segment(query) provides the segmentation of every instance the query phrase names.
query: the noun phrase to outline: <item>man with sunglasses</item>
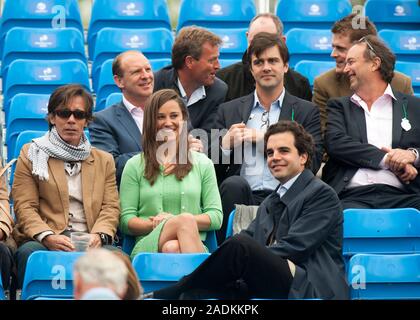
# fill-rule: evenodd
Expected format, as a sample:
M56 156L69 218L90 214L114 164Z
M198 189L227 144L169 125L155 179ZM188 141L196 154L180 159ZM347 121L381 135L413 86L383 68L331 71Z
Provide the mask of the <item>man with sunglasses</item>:
M394 75L395 56L385 44L376 36L368 35L356 42L348 51L344 71L349 80L350 88L354 93L352 96L332 99L327 102L328 124L325 136L326 147L329 157L323 171L323 179L334 188L342 202L343 208L393 208L412 207L420 209L420 177L418 176L420 143L420 99L414 96L401 93L390 86Z
M349 79L344 71L346 56L348 51L354 42L367 35L377 35L377 31L375 25L365 16L360 16L353 13L338 21L334 24L331 30L332 34L332 48L331 57L336 61L336 67L331 69L315 78L313 89L313 97L312 101L318 106L320 111L321 125L322 132L325 132L327 117L327 101L331 98L349 96L353 93L350 87ZM403 93L409 94L413 94L413 91L410 78L402 73L394 72L394 76L391 81L392 88Z
M318 108L312 103L294 96L287 92L284 87L284 76L288 69L289 52L284 42L277 34L261 32L254 36L248 49L248 63L250 67L250 71L255 80L256 87L255 91L246 96L235 99L220 105L216 119L215 128L226 132L220 140L212 135L212 160L219 161L216 166L220 187L224 217L222 228L218 233L218 239L221 243L224 238L228 217L235 204L258 205L277 187L278 182L269 171L264 156L264 146L263 139L264 133L268 126L282 120L291 120L300 123L314 137L316 149L312 161L311 169L315 174L320 167L323 145L321 134Z
M51 94L48 105L48 115L49 131L43 136L23 146L17 162L12 190L12 194L17 222L12 234L19 246L16 255L18 287L22 288L27 260L32 252L40 250L65 251L75 251L75 247L70 238L71 232L84 232L90 235L89 247L93 248L111 245L118 225L120 212L115 176L115 166L112 156L108 153L91 146L84 132L85 127L92 118L93 98L81 85L73 84L59 87Z

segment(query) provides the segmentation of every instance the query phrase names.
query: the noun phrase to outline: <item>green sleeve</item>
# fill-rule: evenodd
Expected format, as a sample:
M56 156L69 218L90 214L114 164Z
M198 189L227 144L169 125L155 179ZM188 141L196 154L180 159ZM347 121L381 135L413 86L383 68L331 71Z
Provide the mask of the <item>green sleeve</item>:
M120 201L121 209L120 224L120 228L123 234L131 234L128 228L128 224L129 220L135 217L138 217L140 189L140 173L139 156L136 156L127 161L123 171L120 186Z
M208 161L203 161L199 164L202 166L202 189L201 187L202 192L201 196L202 200L202 213L207 214L210 218L211 224L208 230L217 230L221 228L223 217L221 201L214 167L213 163L209 159L205 159Z

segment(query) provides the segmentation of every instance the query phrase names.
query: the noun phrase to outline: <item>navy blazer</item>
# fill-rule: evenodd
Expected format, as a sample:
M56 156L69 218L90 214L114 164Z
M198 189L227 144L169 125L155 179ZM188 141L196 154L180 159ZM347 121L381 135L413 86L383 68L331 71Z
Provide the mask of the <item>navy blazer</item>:
M221 80L216 77L214 83L210 86L205 86L206 93L206 97L189 106L188 107L189 116L193 129L202 129L209 133L212 128L218 107L225 99L225 97L227 90L227 85ZM162 89L174 89L179 94L180 94L177 82L178 77L175 69L171 65L161 69L154 74L154 90L155 92Z
M331 99L327 102L328 118L325 139L327 152L330 157L323 169L323 180L334 188L338 194L343 190L353 177L359 168L367 168L377 170L381 169L379 165L386 153L372 144L369 144L367 139L366 122L364 110L352 102L349 97L341 97L343 98ZM414 96L408 95L398 92L393 92L396 98L393 102L392 127L392 148L399 148L403 149L412 148L416 148L420 153L420 99ZM420 176L418 175L414 181L404 187L408 193L420 193ZM401 121L404 117L403 112L403 104L407 110L408 118L412 128L408 131L404 131L401 126Z
M292 112L294 115L294 120L303 126L307 132L313 136L315 144L315 152L312 161L311 169L315 175L320 167L322 159L323 149L323 140L321 135L321 131L319 113L319 109L311 102L301 99L290 94L286 90L278 121L283 120L292 120ZM254 92L246 96L235 99L220 105L217 114L215 123L213 127L220 130L224 129L228 129L234 124L242 122L246 124L250 116L254 102ZM226 178L233 175L240 175L241 164L234 164L233 151L230 159L225 159L221 156L219 163L216 167L216 171L218 175L219 184ZM212 148L218 148L221 155L220 144L220 140L212 139ZM227 160L230 164L224 166Z
M89 132L92 145L100 149L108 152L112 154L114 158L116 169L117 185L119 186L122 173L126 162L133 156L142 151L141 140L141 133L136 124L132 116L122 102L121 102L94 114L94 119L89 125Z
M267 247L275 254L296 264L296 272L292 282L289 298L349 299L349 290L345 275L345 269L342 254L343 228L343 214L340 202L334 190L329 186L314 176L310 170L305 169L281 199L276 191L266 198L259 207L256 217L247 229L241 232L249 235L259 243L266 246L274 227L274 219L278 220L278 226L275 232L275 242Z

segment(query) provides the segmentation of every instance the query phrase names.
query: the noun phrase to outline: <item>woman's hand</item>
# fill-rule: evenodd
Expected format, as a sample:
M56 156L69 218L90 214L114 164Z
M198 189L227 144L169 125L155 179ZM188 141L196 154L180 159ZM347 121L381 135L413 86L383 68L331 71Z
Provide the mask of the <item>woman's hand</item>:
M163 212L155 216L149 218L152 222L152 228L155 229L161 222L170 218L174 215L169 213Z

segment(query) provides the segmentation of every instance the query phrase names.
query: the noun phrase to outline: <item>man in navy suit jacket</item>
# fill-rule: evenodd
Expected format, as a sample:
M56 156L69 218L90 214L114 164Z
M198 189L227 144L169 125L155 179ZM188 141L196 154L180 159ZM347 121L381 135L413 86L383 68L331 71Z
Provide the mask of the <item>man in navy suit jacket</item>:
M143 121L143 111L147 98L153 93L154 83L154 76L148 59L141 53L137 51L126 51L117 56L114 60L112 68L115 83L120 88L123 95L122 101L94 114L94 120L89 126L90 136L92 145L96 147L112 154L114 158L116 167L117 184L119 185L123 169L127 160L142 150L141 143L141 133Z
M323 179L334 188L341 200L344 208L391 208L412 207L420 209L420 177L418 176L420 144L420 99L393 90L390 85L393 76L395 56L381 40L375 36L370 35L361 39L352 46L348 52L344 71L349 78L351 88L354 94L350 97L329 100L327 104L328 110L328 119L325 139L329 159L323 170Z

